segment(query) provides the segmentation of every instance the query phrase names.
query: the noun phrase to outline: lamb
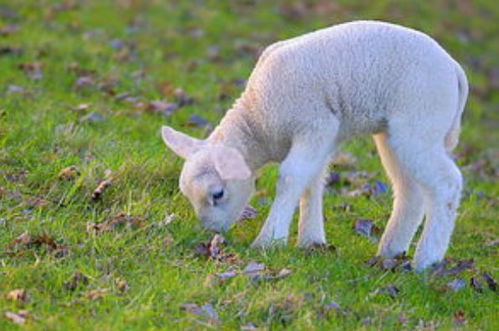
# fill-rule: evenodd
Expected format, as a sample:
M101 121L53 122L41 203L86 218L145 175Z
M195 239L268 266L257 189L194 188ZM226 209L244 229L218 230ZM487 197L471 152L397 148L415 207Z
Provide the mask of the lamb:
M461 119L468 93L468 83L463 69L437 42L421 32L389 23L374 21L357 21L337 25L273 44L264 50L251 74L244 92L206 140L195 139L166 126L162 127L162 137L167 146L186 161L179 179L180 190L190 201L205 228L220 231L226 231L239 215L254 191L256 171L268 162L280 162L276 196L264 226L252 246L262 248L287 243L290 224L295 208L299 204L298 245L304 247L325 244L325 238L322 201L324 176L328 162L341 143L360 135L372 134L383 165L390 178L394 193L393 210L378 248L378 255L390 258L407 251L417 229L425 215L425 225L414 256L413 264L416 270L422 270L443 259L452 234L462 187L462 175L449 154L458 143Z

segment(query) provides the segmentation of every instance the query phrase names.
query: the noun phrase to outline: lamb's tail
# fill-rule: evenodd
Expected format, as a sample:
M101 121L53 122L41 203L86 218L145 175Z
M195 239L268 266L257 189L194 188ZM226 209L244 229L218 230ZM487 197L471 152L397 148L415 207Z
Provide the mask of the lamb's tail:
M462 113L463 113L468 95L469 88L468 83L465 72L460 65L456 62L456 72L458 83L458 107L451 127L445 138L445 145L446 149L450 152L457 146L459 139L460 130Z

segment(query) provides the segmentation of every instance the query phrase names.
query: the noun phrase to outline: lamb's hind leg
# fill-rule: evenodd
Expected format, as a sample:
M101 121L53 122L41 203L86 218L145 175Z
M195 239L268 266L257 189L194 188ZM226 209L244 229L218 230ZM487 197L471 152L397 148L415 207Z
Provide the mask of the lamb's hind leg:
M419 185L423 194L426 217L425 226L414 257L414 265L417 270L422 270L434 263L441 261L445 254L453 231L457 208L459 204L462 181L460 172L445 150L443 140L443 135L432 137L430 132L417 133L411 134L405 125L405 130L391 132L387 141L402 166ZM388 247L389 240L385 237L381 247L383 251L385 243ZM389 225L388 233L394 232ZM399 235L404 235L402 230Z
M384 167L391 181L394 193L394 198L393 209L378 249L378 255L389 258L393 257L408 251L412 239L417 229L423 218L424 213L423 196L420 187L411 176L409 171L394 153L385 133L374 135L374 139Z
M324 178L325 166L322 172L315 178L305 191L300 200L300 213L298 233L298 246L303 247L309 247L315 245L320 245L326 243L324 227L323 210L322 201L323 203Z

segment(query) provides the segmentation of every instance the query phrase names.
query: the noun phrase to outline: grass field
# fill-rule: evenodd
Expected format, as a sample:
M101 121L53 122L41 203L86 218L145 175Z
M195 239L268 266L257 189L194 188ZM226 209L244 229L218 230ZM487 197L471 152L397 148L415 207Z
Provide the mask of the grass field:
M429 329L499 330L499 297L489 276L498 279L499 157L499 10L498 2L481 0L393 1L132 1L27 1L3 0L0 7L0 329L226 329ZM264 252L247 249L264 220L272 201L276 170L272 165L264 169L257 184L258 194L251 203L258 211L257 217L238 223L227 233L222 255L212 260L200 254L199 243L209 241L214 234L203 231L189 205L176 186L182 161L167 150L160 138L159 127L166 123L198 137L206 136L242 90L260 50L272 42L326 26L354 19L382 19L419 29L435 37L466 69L471 87L461 140L455 154L466 178L465 194L448 256L458 267L441 275L388 270L364 264L376 253L376 243L352 229L358 218L368 218L382 230L391 211L391 191L349 196L349 191L387 181L369 137L343 146L349 157L330 168L341 178L325 195L326 235L337 250L302 251L293 246ZM250 262L265 263L265 270L250 278L244 271ZM91 199L95 189L104 179L111 182L98 199ZM294 223L291 245L296 241L296 227ZM271 277L285 268L283 277Z

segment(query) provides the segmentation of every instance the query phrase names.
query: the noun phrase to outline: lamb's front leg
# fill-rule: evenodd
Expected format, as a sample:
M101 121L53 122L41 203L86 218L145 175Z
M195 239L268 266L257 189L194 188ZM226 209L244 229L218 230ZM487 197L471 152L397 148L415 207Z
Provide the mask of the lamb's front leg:
M268 247L275 244L286 244L288 239L290 223L295 209L301 196L314 179L318 178L332 150L334 137L322 137L318 139L311 137L305 141L301 141L294 143L288 155L281 165L279 179L277 185L277 194L268 217L259 235L253 243L252 247Z
M298 233L298 246L303 247L309 247L315 245L320 245L326 243L324 227L323 208L323 203L324 179L323 177L324 171L320 171L320 175L316 177L305 191L300 200L300 215Z

